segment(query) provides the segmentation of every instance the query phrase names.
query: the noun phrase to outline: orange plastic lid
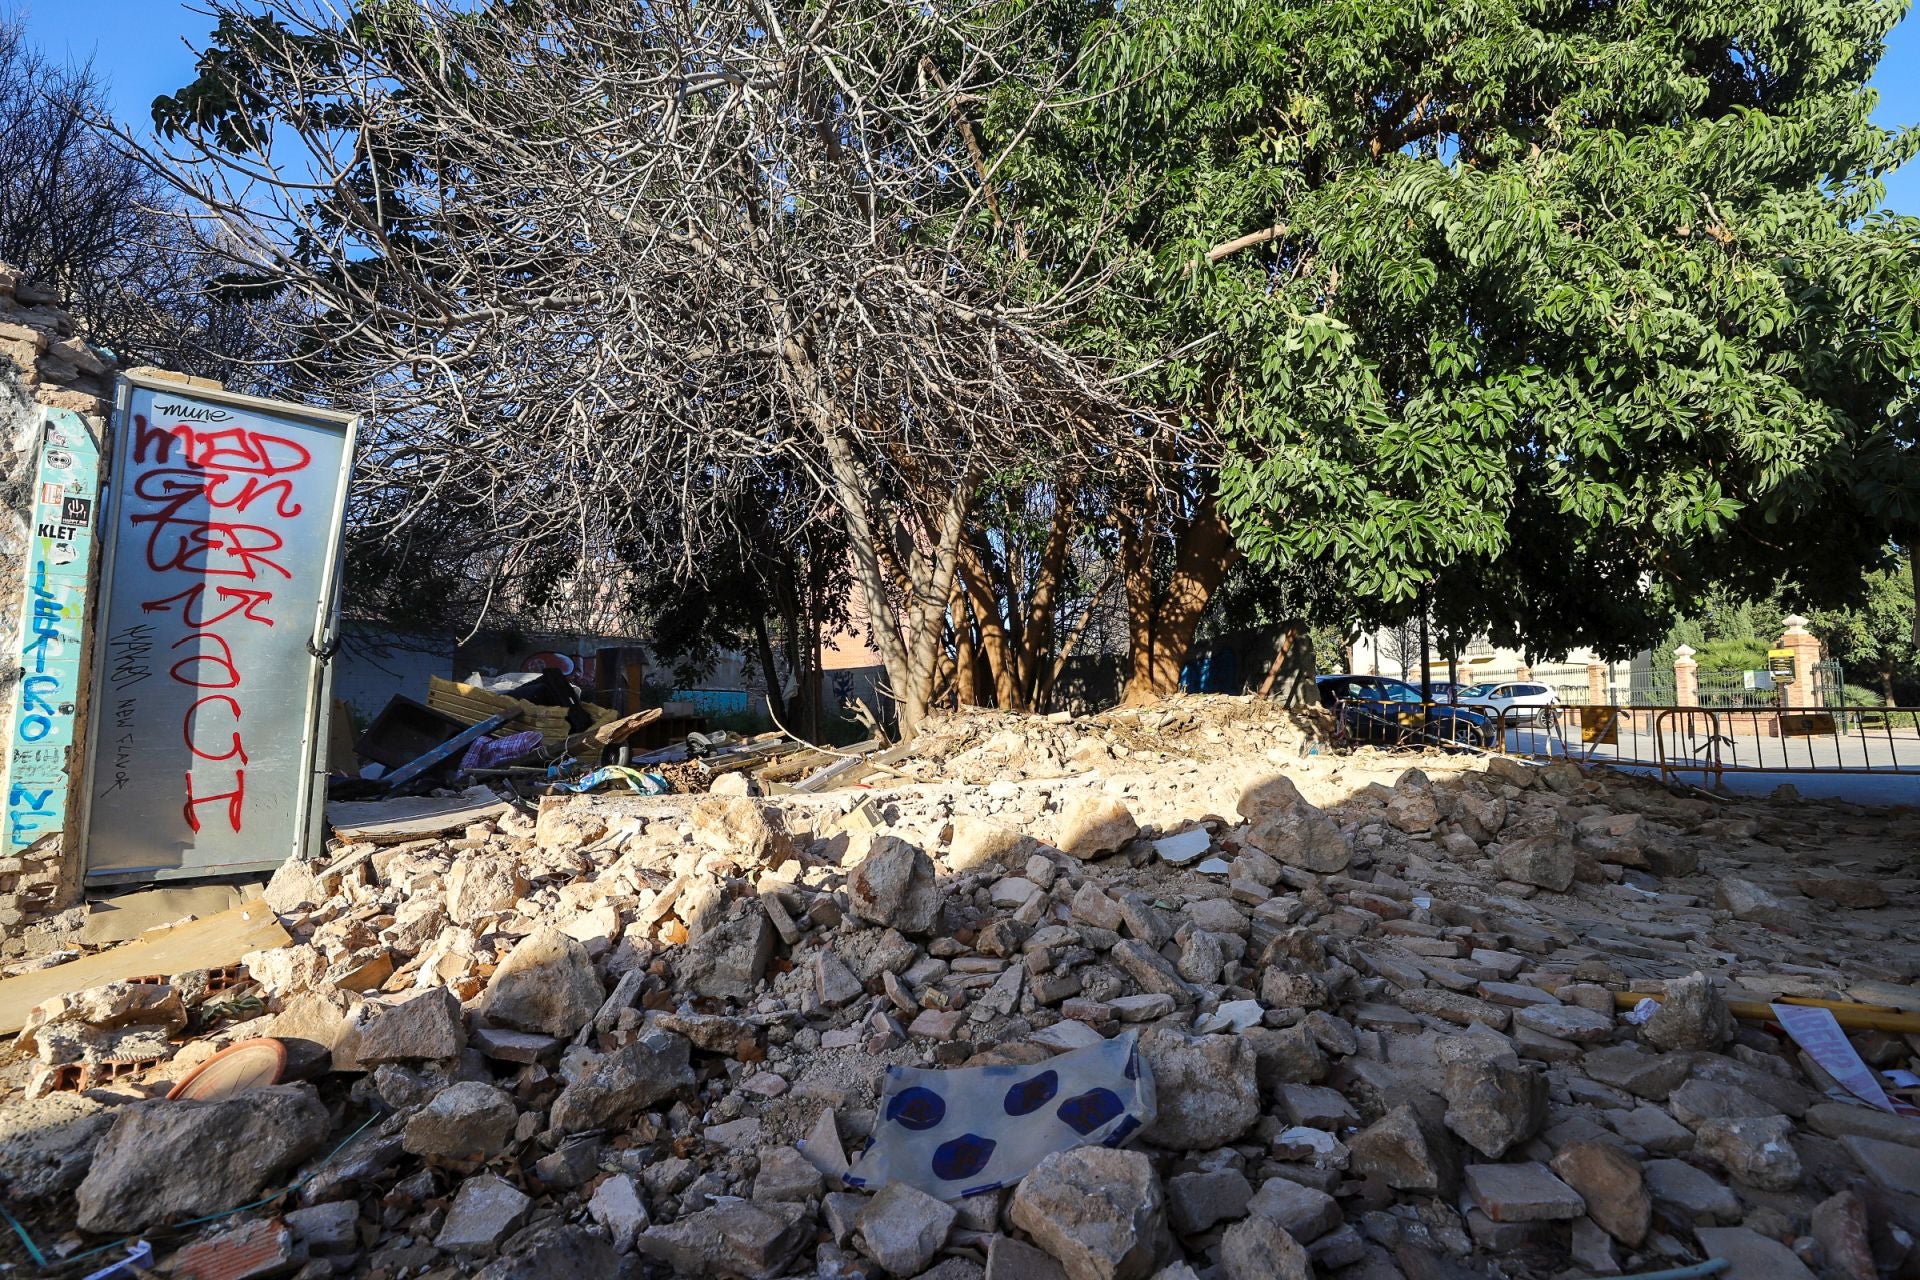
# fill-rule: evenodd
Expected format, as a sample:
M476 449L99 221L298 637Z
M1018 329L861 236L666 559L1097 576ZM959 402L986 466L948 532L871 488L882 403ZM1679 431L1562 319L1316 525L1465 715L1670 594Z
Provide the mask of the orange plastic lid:
M257 1038L235 1043L200 1065L175 1085L166 1096L168 1100L216 1101L277 1083L285 1069L287 1058L286 1044L276 1038Z

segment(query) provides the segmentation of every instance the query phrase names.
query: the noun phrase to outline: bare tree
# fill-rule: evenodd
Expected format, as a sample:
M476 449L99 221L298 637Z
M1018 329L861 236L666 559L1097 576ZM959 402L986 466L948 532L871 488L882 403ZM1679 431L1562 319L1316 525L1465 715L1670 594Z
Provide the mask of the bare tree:
M1408 619L1382 628L1374 634L1379 654L1394 662L1402 679L1418 681L1416 669L1425 663L1427 658L1421 639L1418 620Z
M1115 400L1096 365L1063 351L1052 330L1098 278L1090 263L1029 257L997 194L996 166L1066 91L1067 59L1037 14L981 2L937 7L892 0L821 6L749 0L639 6L620 0L537 0L481 10L450 0L337 13L319 0L270 0L266 10L215 0L219 28L196 84L158 105L165 142L121 141L208 213L206 245L300 310L300 377L372 412L358 513L398 547L422 532L501 591L558 548L578 564L615 545L649 572L697 573L742 490L770 465L813 478L844 530L893 689L911 726L953 673L952 627L971 502L985 478L1032 462L1117 472L1148 457L1159 423ZM1021 111L989 132L968 114L1011 77L1024 86Z
M220 255L210 254L179 220L172 187L89 125L104 112L104 86L90 65L59 65L27 43L22 24L0 17L0 258L58 297L75 317L85 337L129 363L153 363L255 389L273 383L260 359L268 306L210 278L221 269Z

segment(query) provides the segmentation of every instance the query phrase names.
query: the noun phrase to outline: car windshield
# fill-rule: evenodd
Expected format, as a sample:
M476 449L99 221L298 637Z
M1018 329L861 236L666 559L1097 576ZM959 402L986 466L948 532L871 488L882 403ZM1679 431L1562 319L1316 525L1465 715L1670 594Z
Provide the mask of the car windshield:
M1484 697L1491 693L1494 685L1483 683L1470 686L1460 691L1462 697Z
M1383 682L1379 690L1382 700L1406 702L1418 702L1422 700L1419 690L1407 684L1395 682Z

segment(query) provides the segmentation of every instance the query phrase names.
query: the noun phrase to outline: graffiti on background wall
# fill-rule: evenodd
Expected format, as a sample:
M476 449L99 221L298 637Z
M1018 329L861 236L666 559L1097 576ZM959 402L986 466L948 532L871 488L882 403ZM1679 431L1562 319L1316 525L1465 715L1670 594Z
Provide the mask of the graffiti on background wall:
M63 829L66 819L70 763L81 678L84 613L98 502L98 451L91 433L78 416L69 411L48 409L42 412L42 437L32 505L25 597L18 650L20 671L6 758L6 821L4 852L12 855Z
M595 676L596 659L594 655L570 655L556 651L549 650L530 654L521 662L521 672L530 674L545 671L553 671L591 689Z

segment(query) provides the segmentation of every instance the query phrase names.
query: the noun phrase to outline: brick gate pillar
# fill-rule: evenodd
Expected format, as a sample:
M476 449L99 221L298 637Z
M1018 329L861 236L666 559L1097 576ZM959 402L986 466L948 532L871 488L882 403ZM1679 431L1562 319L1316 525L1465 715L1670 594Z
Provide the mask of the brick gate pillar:
M1589 662L1587 666L1587 688L1589 705L1603 705L1609 702L1608 678L1609 668L1607 664L1599 662Z
M1791 707L1812 707L1815 703L1815 685L1814 668L1821 659L1820 641L1806 629L1807 618L1796 615L1785 618L1785 630L1774 647L1791 651L1795 660L1795 676L1792 683L1784 686L1784 705Z
M1675 704L1682 707L1692 707L1700 705L1697 677L1697 664L1694 658L1695 649L1683 644L1674 649Z

